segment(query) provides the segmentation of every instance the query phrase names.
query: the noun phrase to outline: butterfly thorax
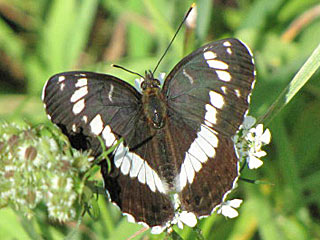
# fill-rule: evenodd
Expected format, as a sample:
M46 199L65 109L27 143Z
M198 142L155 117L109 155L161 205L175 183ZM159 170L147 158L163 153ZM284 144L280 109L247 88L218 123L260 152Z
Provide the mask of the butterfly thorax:
M164 101L163 100L163 96L161 92L160 86L160 82L159 80L154 78L152 72L150 71L145 73L145 78L143 82L141 83L141 87L143 95L142 99L143 107L144 114L149 124L154 128L158 129L162 128L165 124L165 120L167 115L166 110L166 105Z

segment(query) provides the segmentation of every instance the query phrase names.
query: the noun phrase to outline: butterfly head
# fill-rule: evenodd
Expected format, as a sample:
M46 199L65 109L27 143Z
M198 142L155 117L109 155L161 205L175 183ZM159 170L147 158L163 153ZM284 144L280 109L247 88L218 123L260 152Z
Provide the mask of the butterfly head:
M154 91L156 89L160 89L161 84L159 80L154 78L153 73L149 70L150 71L145 71L145 75L144 79L141 84L141 88L143 92L147 92Z

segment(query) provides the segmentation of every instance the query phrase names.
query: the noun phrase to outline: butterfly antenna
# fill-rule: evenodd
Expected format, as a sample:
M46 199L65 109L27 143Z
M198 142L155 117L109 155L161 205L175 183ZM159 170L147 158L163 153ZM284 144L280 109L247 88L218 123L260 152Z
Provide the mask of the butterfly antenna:
M180 24L172 39L169 44L164 53L161 57L153 71L152 74L154 74L161 62L164 57L168 51L176 37L181 28L188 17L192 10L196 5L194 2L190 7L183 20Z
M138 76L144 79L144 77L138 73L136 72L134 72L123 67L118 65L113 64L110 66L117 68L119 68L125 71Z

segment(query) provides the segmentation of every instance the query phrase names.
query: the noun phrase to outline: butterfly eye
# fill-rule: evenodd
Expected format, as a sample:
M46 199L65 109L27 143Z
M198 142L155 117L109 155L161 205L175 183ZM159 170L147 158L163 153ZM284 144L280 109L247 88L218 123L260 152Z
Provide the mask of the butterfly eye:
M161 83L158 79L154 79L155 87L159 87L161 84Z
M147 85L145 81L143 81L140 86L143 91L145 91L147 87Z

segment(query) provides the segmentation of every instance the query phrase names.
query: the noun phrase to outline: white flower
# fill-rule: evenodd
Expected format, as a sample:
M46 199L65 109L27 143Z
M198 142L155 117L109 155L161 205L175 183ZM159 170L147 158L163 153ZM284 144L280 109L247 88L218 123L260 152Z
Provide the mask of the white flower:
M254 117L250 116L246 116L243 122L242 127L243 129L247 129L247 130L254 126L255 122L256 124L256 119Z
M266 156L266 152L260 149L265 145L270 143L271 135L269 129L263 130L263 125L259 124L255 127L253 127L256 121L252 116L247 116L244 121L237 134L233 138L235 145L236 149L236 153L240 160L241 161L246 161L248 165L249 169L255 169L260 167L263 163L259 158Z
M238 216L239 215L237 210L234 208L239 208L243 200L239 199L232 199L234 200L229 200L225 202L223 202L217 211L218 214L221 214L225 216L226 217L230 218L234 218Z
M190 227L194 227L197 223L197 218L194 213L185 211L183 211L178 213L177 213L174 220L171 222L176 222L178 228L183 229L183 224L184 224Z
M136 78L135 80L135 84L134 84L137 91L141 93L142 93L141 84L144 80L143 78Z
M194 227L197 223L197 218L194 213L185 211L181 211L180 207L181 205L180 200L178 194L174 194L173 197L173 199L174 207L176 211L174 219L172 220L170 224L172 225L177 224L178 228L183 229L183 224L184 224L190 227Z
M161 85L163 85L165 78L166 73L162 72L163 73L159 73L158 80L159 80Z

